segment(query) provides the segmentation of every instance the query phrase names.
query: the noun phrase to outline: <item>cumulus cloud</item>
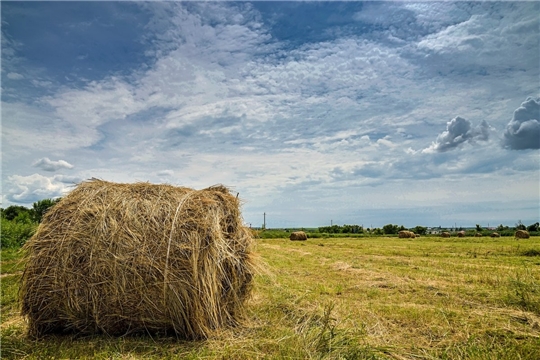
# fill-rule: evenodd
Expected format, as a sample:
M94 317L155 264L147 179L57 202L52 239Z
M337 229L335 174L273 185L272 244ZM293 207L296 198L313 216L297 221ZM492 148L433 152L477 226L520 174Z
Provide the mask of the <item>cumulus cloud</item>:
M70 169L72 169L74 166L64 160L53 161L46 157L38 160L39 161L34 162L32 166L40 168L45 171L49 171L52 172L57 171L63 168Z
M447 152L456 148L465 142L473 143L478 140L483 141L487 141L489 138L489 129L490 127L484 119L477 127L473 128L471 122L461 117L458 116L447 123L447 129L437 136L437 139L427 148L421 151L424 153Z
M504 133L503 143L505 147L513 150L536 149L540 149L540 98L534 99L530 97L523 102L519 108L515 110L512 119L508 124Z
M30 204L36 201L48 198L55 198L63 195L70 190L63 182L58 181L53 177L51 178L37 174L31 174L33 175L25 176L15 175L8 177L8 184L6 184L8 189L6 197L8 200L14 203L25 204Z

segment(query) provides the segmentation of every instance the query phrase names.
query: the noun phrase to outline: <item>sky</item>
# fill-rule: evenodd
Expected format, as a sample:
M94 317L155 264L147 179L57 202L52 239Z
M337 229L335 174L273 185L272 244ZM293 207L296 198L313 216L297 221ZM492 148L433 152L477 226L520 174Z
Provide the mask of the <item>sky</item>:
M242 212L245 223L260 227L266 213L266 227L314 227L348 223L377 228L389 223L407 226L486 226L530 224L540 220L540 2L154 2L1 2L1 85L2 207L17 205L29 206L40 199L64 196L80 182L92 178L125 183L145 181L200 189L223 183L243 200Z

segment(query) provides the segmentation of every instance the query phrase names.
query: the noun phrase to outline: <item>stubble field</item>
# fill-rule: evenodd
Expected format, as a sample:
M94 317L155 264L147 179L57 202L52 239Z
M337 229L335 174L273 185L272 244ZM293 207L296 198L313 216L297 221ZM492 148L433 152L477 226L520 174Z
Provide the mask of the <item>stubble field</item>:
M540 236L518 241L511 238L454 238L422 237L418 239L400 239L393 237L311 239L304 242L293 242L286 239L258 240L257 250L269 271L256 277L253 295L248 305L248 317L243 327L225 331L206 341L187 342L168 337L130 336L115 338L104 336L78 337L74 335L52 335L40 340L32 340L25 337L26 324L19 314L17 299L18 281L23 265L18 263L19 255L15 250L2 250L1 288L2 292L1 359L84 358L119 359L156 359L171 358L194 359L521 359L540 359Z

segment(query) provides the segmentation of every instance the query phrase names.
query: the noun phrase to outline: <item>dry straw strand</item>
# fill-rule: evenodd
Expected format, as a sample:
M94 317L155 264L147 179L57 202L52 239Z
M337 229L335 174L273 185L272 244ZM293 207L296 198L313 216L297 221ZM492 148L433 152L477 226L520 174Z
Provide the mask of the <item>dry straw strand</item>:
M39 337L47 333L71 331L82 334L103 333L119 335L135 332L165 333L172 332L181 338L190 339L208 338L221 328L238 325L243 317L246 302L251 291L253 277L258 268L251 233L242 224L239 201L225 186L216 186L201 190L145 183L119 184L93 179L80 184L46 214L36 233L24 247L26 267L21 279L20 294L22 313L28 320L30 336Z

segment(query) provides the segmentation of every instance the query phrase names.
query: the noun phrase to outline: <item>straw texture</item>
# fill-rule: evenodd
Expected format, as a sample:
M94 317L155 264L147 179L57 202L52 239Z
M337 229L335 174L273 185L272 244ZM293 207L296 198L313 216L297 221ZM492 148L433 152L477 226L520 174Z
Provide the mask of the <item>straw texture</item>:
M21 280L20 295L23 315L28 318L30 336L39 337L47 333L71 331L84 334L103 333L118 335L143 331L151 333L172 332L182 339L205 339L222 327L237 325L242 318L245 302L249 296L256 265L251 234L242 224L239 200L221 185L198 191L187 188L145 183L119 184L93 179L81 184L47 212L36 233L24 246L26 267Z

